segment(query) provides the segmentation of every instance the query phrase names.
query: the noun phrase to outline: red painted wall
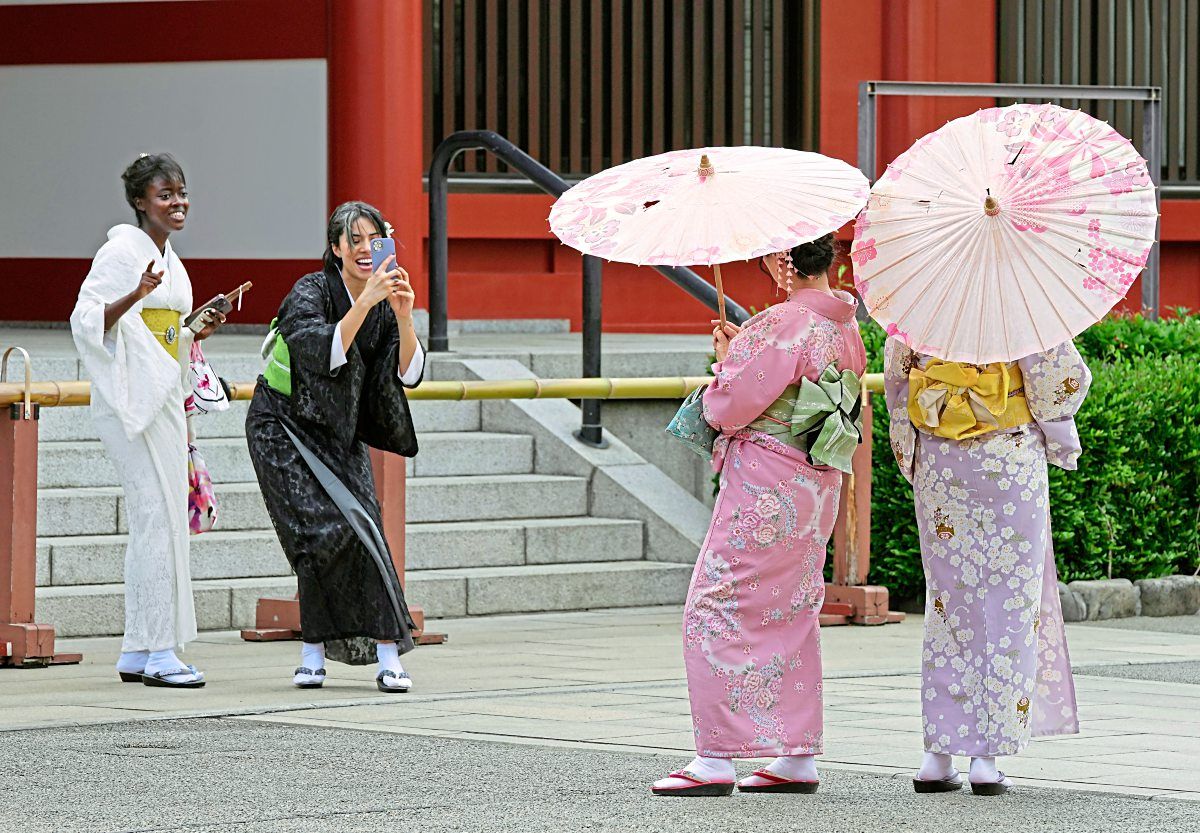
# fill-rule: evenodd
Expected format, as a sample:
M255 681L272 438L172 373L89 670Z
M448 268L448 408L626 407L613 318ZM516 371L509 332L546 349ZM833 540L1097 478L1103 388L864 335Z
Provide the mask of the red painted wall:
M341 106L357 94L394 100L408 125L419 121L422 90L419 56L424 36L410 14L395 35L408 58L381 68L376 58L362 58L362 79L337 71L336 44L359 37L350 29L370 13L370 0L355 0L353 16L337 17L332 0L195 0L187 3L170 2L0 7L0 32L13 32L0 63L76 63L148 60L142 36L148 19L173 33L169 60L191 60L335 57L331 71L331 202L353 196L378 201L397 227L421 302L426 296L427 201L416 185L423 167L420 130L390 130L373 137L358 130L354 114ZM995 0L825 0L821 17L821 151L854 164L857 153L856 101L859 81L873 79L969 81L995 81ZM453 318L564 317L579 325L581 280L578 255L558 244L547 228L550 198L530 195L451 195L449 310ZM710 313L652 270L613 264L604 266L604 324L607 331L705 332ZM66 320L87 261L0 259L0 288L39 283L39 292L4 304L0 320ZM256 280L240 320L266 322L295 278L319 265L313 261L250 261L188 260L198 296L207 296L245 279ZM1163 204L1162 297L1164 305L1200 308L1200 202L1168 201ZM879 160L893 159L915 139L946 121L991 102L962 99L924 100L890 99L881 105ZM729 294L745 306L760 306L771 298L768 282L751 264L735 264L723 270Z

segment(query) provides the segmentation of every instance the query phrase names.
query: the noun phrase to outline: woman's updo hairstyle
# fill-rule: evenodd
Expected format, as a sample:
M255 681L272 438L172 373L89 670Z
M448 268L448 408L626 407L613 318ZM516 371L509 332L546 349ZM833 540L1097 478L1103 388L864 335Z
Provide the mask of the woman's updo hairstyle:
M813 241L801 244L793 248L790 253L793 265L800 276L816 276L824 274L831 268L836 256L835 241L833 232Z
M160 177L171 183L186 185L186 180L182 169L178 162L168 152L159 154L143 154L126 168L122 175L127 203L135 211L139 227L142 223L144 212L138 211L135 200L145 197L146 191L156 178Z
M375 227L381 235L388 236L388 227L380 211L372 205L359 201L349 201L337 206L331 215L327 227L327 245L324 255L324 265L327 271L339 272L341 267L341 259L334 253L334 246L340 244L343 236L352 244L353 230L359 219L365 219Z

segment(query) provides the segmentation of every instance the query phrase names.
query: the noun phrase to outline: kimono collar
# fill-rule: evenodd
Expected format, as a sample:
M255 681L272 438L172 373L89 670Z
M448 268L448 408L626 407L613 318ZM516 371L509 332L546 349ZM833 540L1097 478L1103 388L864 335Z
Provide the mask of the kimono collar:
M329 294L332 301L336 319L340 320L349 312L353 303L353 299L341 276L340 270L326 268L323 272L326 281Z
M854 318L858 304L854 297L847 292L835 289L832 295L816 289L801 288L794 291L789 297L788 302L801 304L824 317L836 321L848 321Z
M120 239L133 245L145 248L148 253L153 252L155 259L160 259L166 262L174 255L169 238L165 243L164 249L160 252L154 240L140 227L125 223L116 225L109 229L106 237L110 240Z

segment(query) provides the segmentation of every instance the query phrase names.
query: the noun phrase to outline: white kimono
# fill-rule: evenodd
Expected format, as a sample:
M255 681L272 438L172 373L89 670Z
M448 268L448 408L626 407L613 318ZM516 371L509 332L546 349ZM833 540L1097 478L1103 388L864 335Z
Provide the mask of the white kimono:
M96 430L115 466L124 489L129 538L125 564L125 631L122 651L168 650L195 639L197 632L190 573L188 505L188 429L183 405L188 391L188 361L193 333L180 326L177 361L164 350L141 318L141 309L171 309L186 314L192 310L192 289L186 270L168 242L162 254L145 231L124 223L111 228L82 285L70 322L74 339L92 385L91 409ZM104 307L133 291L152 258L155 271L164 271L161 284L104 332Z

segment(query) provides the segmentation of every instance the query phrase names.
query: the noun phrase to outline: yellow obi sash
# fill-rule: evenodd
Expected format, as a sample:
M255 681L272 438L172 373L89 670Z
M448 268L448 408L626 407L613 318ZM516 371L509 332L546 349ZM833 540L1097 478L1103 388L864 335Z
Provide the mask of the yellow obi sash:
M142 309L141 317L158 342L173 358L178 359L182 314L175 309Z
M1016 363L997 362L984 366L931 359L926 368L913 367L909 376L909 416L916 427L930 434L954 440L966 440L992 431L1008 429L1034 421L1024 394L1022 373Z

